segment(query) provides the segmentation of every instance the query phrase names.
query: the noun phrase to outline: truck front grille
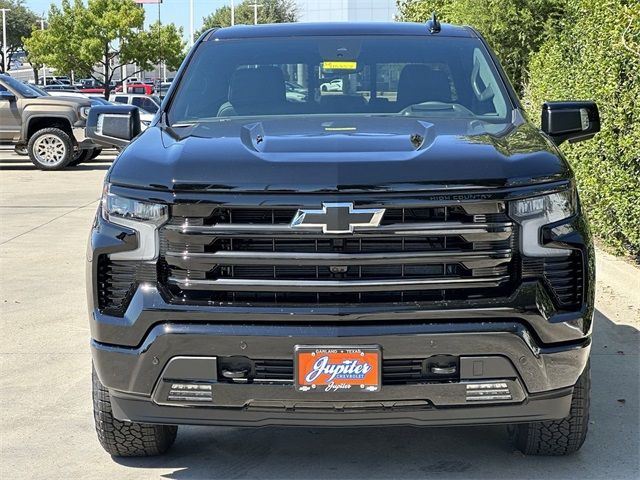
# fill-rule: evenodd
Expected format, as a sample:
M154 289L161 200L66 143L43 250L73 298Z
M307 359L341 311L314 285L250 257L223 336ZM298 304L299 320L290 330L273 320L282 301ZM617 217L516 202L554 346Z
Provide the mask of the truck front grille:
M273 304L304 304L323 305L350 303L420 302L504 296L512 278L511 260L515 241L514 226L506 215L503 202L484 202L465 205L399 207L387 208L380 226L356 231L349 234L326 234L316 231L290 229L289 225L297 210L291 207L271 208L222 207L209 204L179 204L172 207L172 218L161 230L161 279L175 300L181 302ZM375 208L370 205L356 205L365 208Z

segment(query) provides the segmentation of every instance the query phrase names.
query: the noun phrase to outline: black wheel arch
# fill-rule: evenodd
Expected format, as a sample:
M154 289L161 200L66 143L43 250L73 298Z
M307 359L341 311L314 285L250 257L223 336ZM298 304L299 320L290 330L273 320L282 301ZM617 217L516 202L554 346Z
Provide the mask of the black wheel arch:
M35 132L44 128L57 128L63 131L69 135L73 143L75 144L72 127L72 122L67 116L61 115L33 115L28 118L23 125L23 137L25 142L27 142Z

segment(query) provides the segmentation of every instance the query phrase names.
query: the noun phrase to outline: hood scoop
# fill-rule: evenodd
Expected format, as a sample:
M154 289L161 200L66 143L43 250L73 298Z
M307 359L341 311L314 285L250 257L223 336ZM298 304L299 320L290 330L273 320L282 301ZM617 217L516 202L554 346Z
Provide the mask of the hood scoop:
M240 136L243 145L250 150L262 153L327 153L410 152L425 148L431 144L436 137L433 124L422 121L407 121L394 131L390 131L388 124L383 127L379 119L369 119L370 121L351 122L347 121L329 121L313 124L305 122L295 125L286 122L282 123L258 122L242 125Z

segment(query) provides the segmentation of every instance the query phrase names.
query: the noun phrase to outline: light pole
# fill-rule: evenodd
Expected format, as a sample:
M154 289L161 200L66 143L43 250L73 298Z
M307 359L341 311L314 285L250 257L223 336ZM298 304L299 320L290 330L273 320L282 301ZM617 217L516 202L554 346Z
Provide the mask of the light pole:
M2 8L0 11L2 11L2 24L3 46L3 72L6 73L7 71L7 63L8 65L7 57L7 53L6 30L6 12L10 11L10 9Z
M46 86L46 67L44 63L42 68L43 72L43 81L42 85L45 86ZM44 30L44 17L42 17L40 18L41 30Z
M162 0L158 0L158 19L159 33L158 37L160 53L160 58L159 71L158 73L162 80L162 81L166 82L166 67L163 71L164 61L162 43L162 33L161 26L162 28L161 19L161 8Z
M258 23L258 8L263 6L261 4L257 4L257 2L255 2L255 3L251 5L254 9L254 25L257 25Z
M194 41L193 36L194 38L194 5L193 0L189 0L189 40L188 45L190 49L193 45Z
M231 26L234 26L235 24L235 11L234 0L231 0Z

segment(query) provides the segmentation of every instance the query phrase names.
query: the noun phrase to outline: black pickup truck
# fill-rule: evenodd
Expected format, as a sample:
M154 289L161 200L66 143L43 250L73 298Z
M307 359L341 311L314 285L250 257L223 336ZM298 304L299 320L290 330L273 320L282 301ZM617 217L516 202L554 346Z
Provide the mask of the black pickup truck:
M557 146L562 142L589 139L600 129L598 108L590 101L550 102L542 106L542 130L530 123L502 68L481 36L471 28L445 25L434 19L425 24L282 24L210 29L190 51L151 126L141 134L137 110L129 106L93 107L86 128L92 139L125 147L109 170L90 238L87 281L92 341L95 422L100 442L109 453L120 457L164 453L174 442L179 424L242 426L345 426L505 424L518 448L528 454L564 455L579 450L587 433L590 379L589 366L594 294L594 257L588 226L581 211L572 171Z

